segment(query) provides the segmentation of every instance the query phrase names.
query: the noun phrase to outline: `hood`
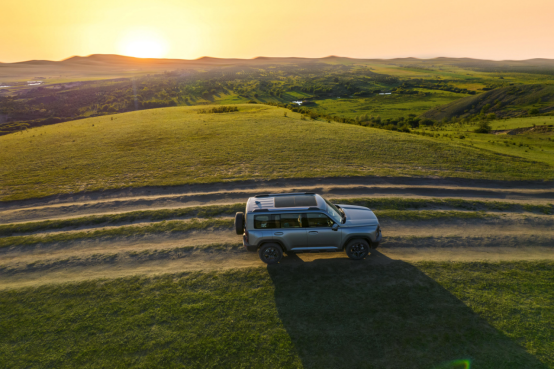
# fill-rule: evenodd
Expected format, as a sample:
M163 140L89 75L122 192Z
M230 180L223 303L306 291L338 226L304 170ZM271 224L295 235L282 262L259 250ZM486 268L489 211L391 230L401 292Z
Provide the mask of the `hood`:
M368 208L359 206L347 205L337 204L344 212L346 216L346 221L342 226L354 226L375 225L379 224L378 220L374 213Z

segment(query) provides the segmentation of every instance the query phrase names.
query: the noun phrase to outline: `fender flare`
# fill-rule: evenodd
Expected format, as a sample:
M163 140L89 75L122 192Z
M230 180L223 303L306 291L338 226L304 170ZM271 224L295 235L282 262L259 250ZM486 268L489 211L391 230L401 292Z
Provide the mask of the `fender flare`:
M257 245L257 249L259 250L264 244L269 243L274 243L278 244L281 248L283 253L287 252L287 250L282 241L274 239L263 239L265 240L261 240Z
M369 236L363 235L350 235L342 244L340 250L345 250L346 245L351 241L354 239L363 239L367 241L371 250L373 247L373 242Z

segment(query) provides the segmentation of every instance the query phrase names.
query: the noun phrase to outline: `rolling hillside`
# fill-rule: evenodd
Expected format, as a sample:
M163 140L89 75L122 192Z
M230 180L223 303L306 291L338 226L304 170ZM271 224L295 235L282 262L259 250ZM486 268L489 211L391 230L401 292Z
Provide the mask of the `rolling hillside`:
M199 107L180 107L156 109L92 118L36 128L0 137L0 159L1 197L2 201L39 197L56 194L117 188L234 181L250 179L295 178L309 178L329 176L431 176L509 180L541 180L554 178L554 168L547 164L450 143L436 139L345 124L303 120L300 115L284 109L260 105L238 105L239 112L216 114L198 114Z
M424 117L436 120L451 119L455 117L467 117L471 115L486 114L494 113L499 118L522 116L528 115L530 109L536 108L538 113L546 113L554 111L554 85L531 85L522 85L505 87L492 90L479 95L466 97L445 105L434 108L423 114Z

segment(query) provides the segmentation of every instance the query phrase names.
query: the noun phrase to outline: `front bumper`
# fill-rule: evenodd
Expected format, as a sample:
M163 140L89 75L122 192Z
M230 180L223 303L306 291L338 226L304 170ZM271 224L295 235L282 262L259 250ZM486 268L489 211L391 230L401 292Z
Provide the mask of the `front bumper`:
M379 242L382 240L382 233L380 229L377 236L377 237L375 241L376 242L378 243Z
M243 246L248 250L246 251L252 252L256 252L257 250L257 246L249 244L246 239L246 235L243 235Z
M371 244L371 248L374 249L378 248L380 243L382 240L382 234L380 228L379 230L376 239Z

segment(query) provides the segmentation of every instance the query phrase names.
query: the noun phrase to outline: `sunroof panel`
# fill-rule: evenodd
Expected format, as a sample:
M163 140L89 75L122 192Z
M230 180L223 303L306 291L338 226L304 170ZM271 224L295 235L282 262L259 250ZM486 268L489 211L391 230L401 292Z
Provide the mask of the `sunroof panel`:
M275 197L275 208L299 207L305 207L318 206L316 201L315 196L311 196L307 195L308 196L279 196Z

